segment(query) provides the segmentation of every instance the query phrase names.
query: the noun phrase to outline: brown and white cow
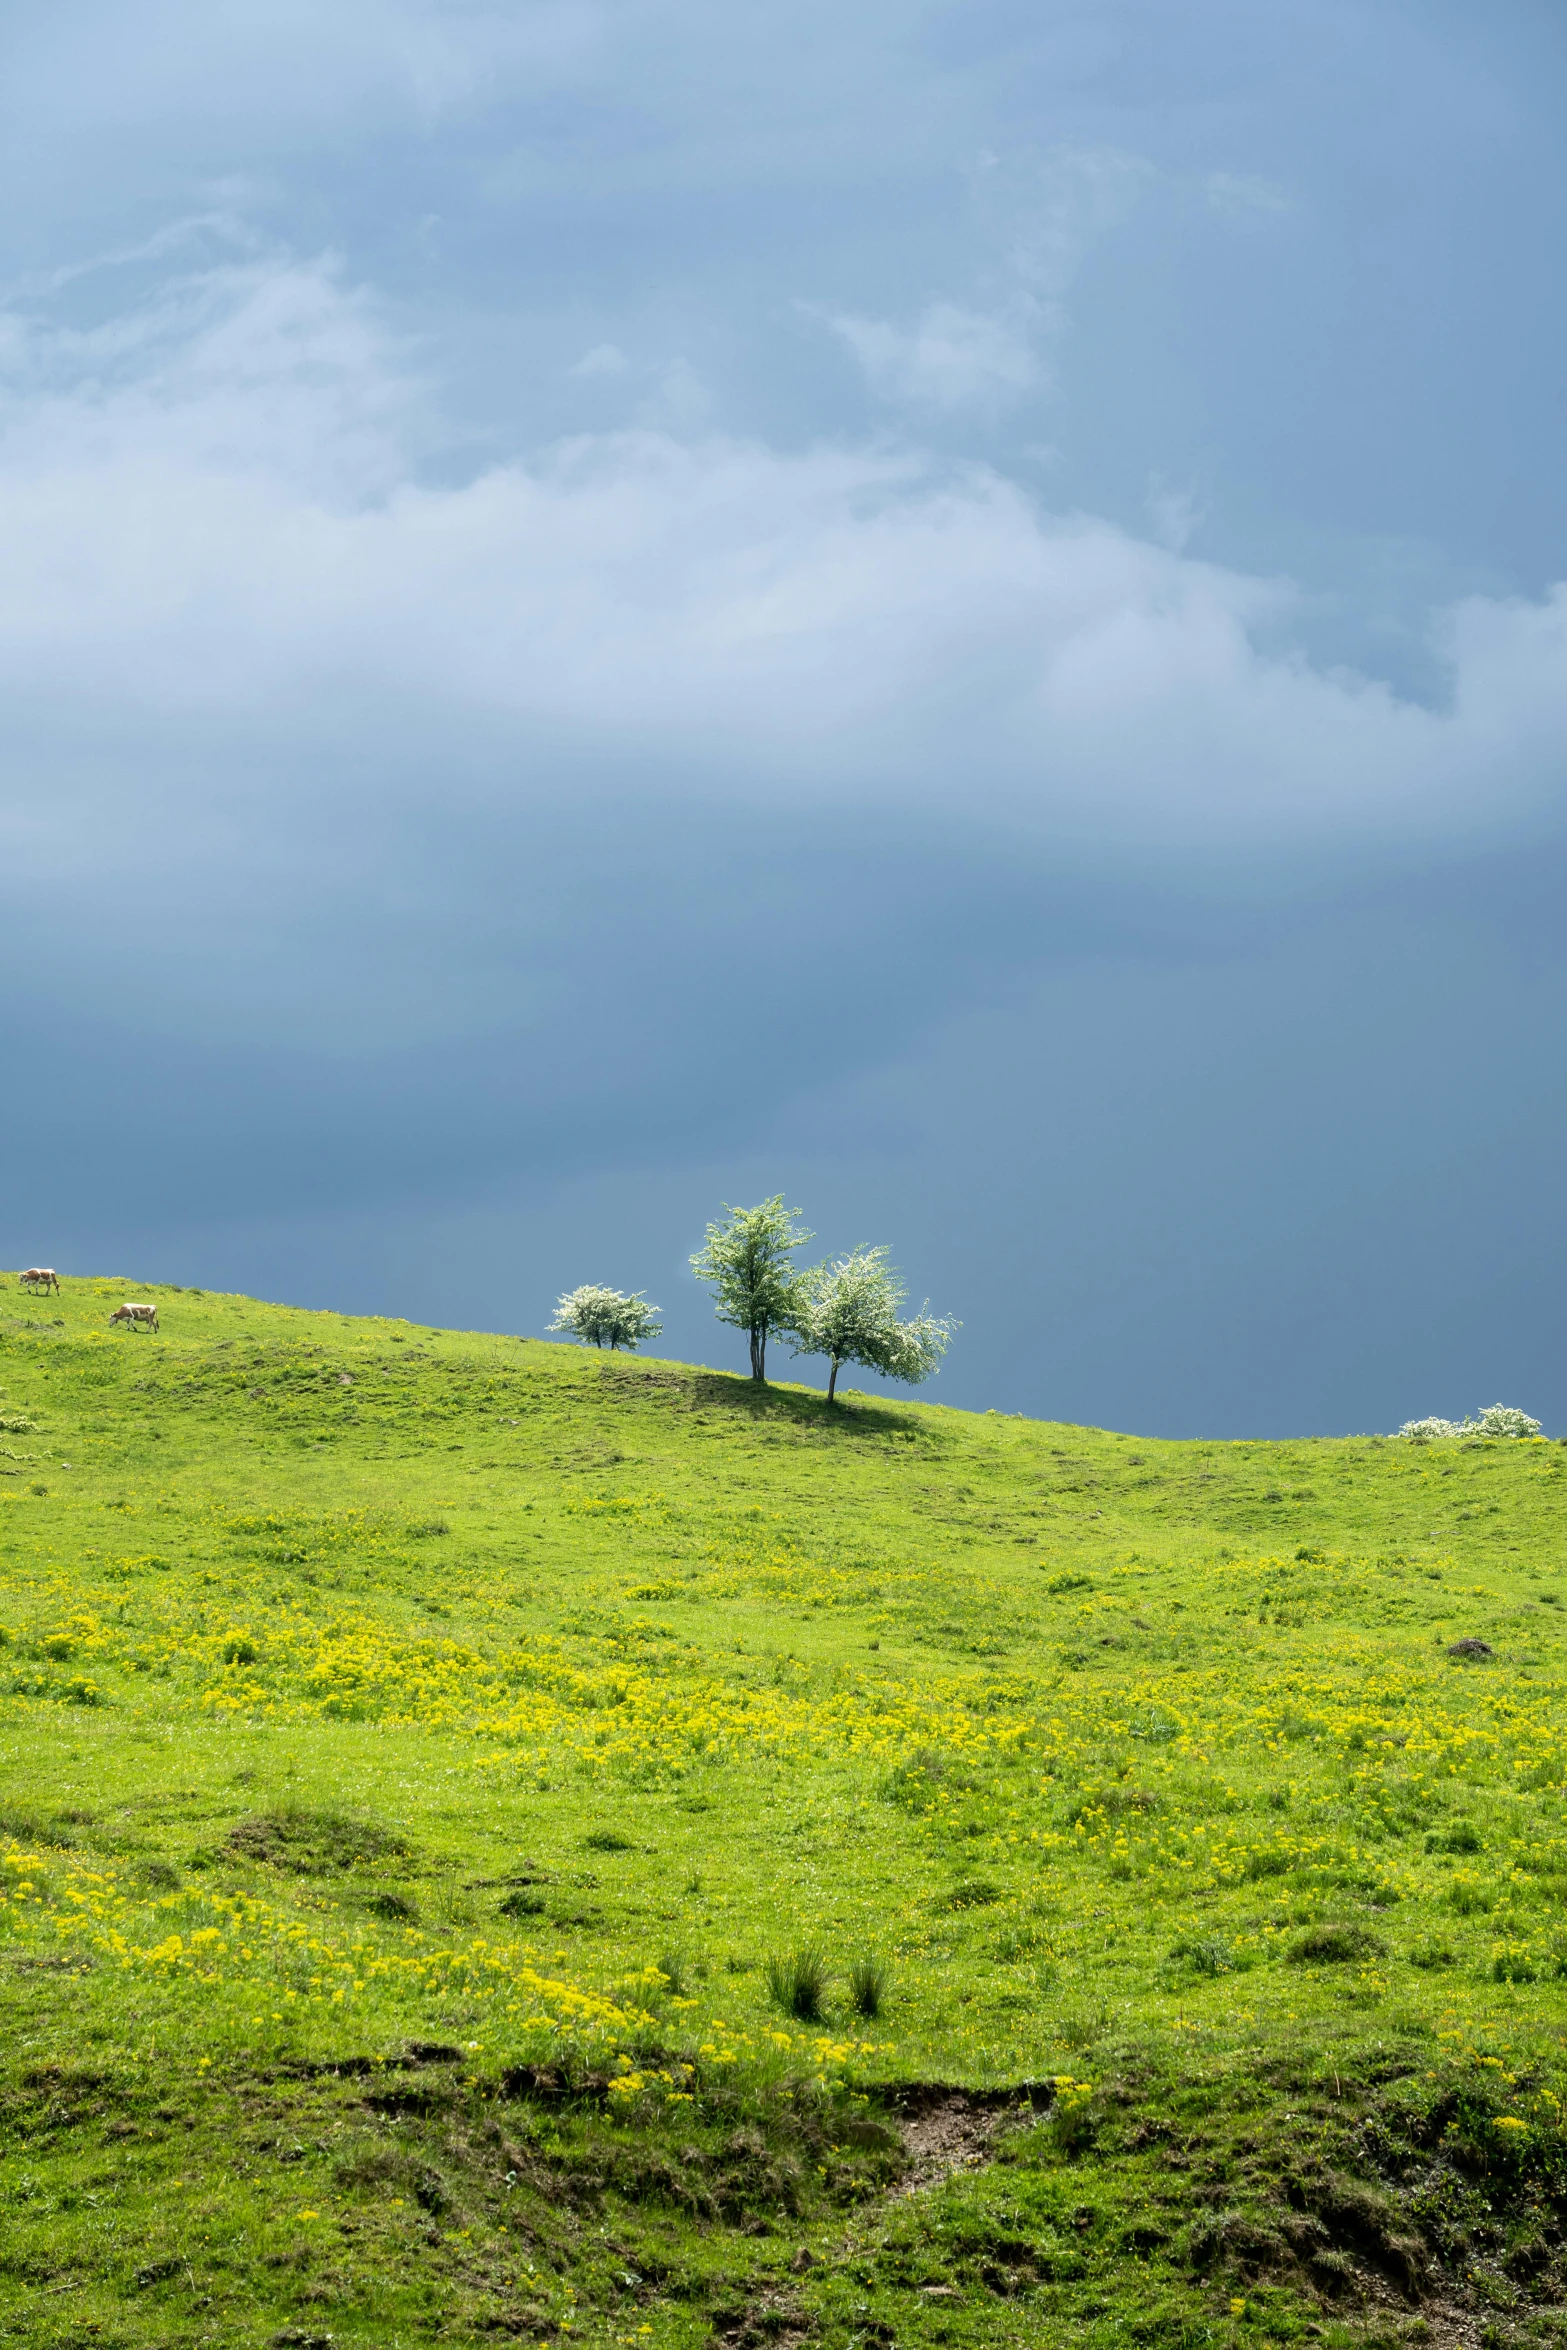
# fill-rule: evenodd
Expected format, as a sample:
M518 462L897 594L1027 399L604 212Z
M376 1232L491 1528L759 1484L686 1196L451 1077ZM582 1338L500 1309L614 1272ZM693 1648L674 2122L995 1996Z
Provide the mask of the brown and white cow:
M57 1293L60 1288L58 1276L52 1268L35 1268L26 1269L20 1276L20 1284L24 1289L41 1290L47 1293L51 1289Z
M124 1323L133 1328L146 1328L156 1332L159 1327L157 1306L153 1303L128 1302L123 1303L109 1317L110 1325Z

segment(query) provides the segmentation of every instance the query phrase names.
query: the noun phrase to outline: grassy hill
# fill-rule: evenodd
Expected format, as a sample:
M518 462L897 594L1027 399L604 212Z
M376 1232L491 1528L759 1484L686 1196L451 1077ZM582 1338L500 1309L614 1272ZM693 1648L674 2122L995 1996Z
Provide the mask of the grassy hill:
M122 1284L82 1280L39 1300L0 1288L0 2331L27 2345L372 2344L520 2339L665 2344L1523 2342L1562 2331L1567 1873L1562 1450L1546 1443L1174 1443L749 1382L689 1368L158 1288L159 1336L105 1329Z

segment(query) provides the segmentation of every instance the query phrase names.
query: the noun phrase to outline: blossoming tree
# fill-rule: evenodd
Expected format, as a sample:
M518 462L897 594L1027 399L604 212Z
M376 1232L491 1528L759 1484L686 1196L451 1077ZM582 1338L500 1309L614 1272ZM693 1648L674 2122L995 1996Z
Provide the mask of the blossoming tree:
M752 1378L765 1382L767 1338L774 1329L789 1330L801 1296L800 1279L791 1256L814 1236L801 1225L798 1212L786 1207L781 1193L749 1209L728 1208L725 1222L708 1224L704 1245L690 1260L699 1278L711 1286L718 1320L748 1332Z
M906 1294L884 1247L862 1247L837 1260L802 1273L789 1325L795 1354L824 1355L830 1363L827 1400L834 1401L839 1366L848 1361L907 1384L919 1384L936 1370L957 1325L948 1317L934 1317L925 1311L906 1321L899 1318Z
M559 1298L556 1315L547 1327L602 1348L634 1350L643 1340L657 1336L661 1330L660 1310L638 1293L627 1295L604 1285L585 1284Z

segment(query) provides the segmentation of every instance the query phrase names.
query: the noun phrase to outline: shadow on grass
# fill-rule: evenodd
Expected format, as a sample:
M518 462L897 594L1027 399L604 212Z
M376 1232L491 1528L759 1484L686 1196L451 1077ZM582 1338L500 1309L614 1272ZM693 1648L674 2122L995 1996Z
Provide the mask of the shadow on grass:
M759 1383L742 1374L718 1372L675 1364L642 1362L611 1357L600 1363L601 1377L636 1392L663 1391L679 1396L691 1412L710 1411L827 1435L892 1435L929 1441L944 1434L930 1412L904 1407L891 1400L842 1389L831 1404L823 1393L794 1384Z

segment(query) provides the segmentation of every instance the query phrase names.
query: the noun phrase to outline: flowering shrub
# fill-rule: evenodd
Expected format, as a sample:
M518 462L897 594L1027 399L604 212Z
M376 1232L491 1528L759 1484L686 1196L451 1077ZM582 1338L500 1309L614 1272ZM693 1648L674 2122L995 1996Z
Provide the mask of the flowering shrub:
M549 1328L601 1348L634 1350L641 1343L660 1334L659 1309L638 1293L628 1295L601 1284L586 1284L561 1296Z
M1498 1403L1486 1408L1478 1417L1467 1417L1459 1423L1434 1416L1405 1423L1398 1432L1399 1437L1417 1443L1465 1438L1531 1438L1540 1436L1541 1423L1519 1409Z
M1541 1434L1541 1423L1518 1409L1498 1403L1486 1408L1477 1420L1465 1424L1465 1431L1492 1437L1533 1438Z

